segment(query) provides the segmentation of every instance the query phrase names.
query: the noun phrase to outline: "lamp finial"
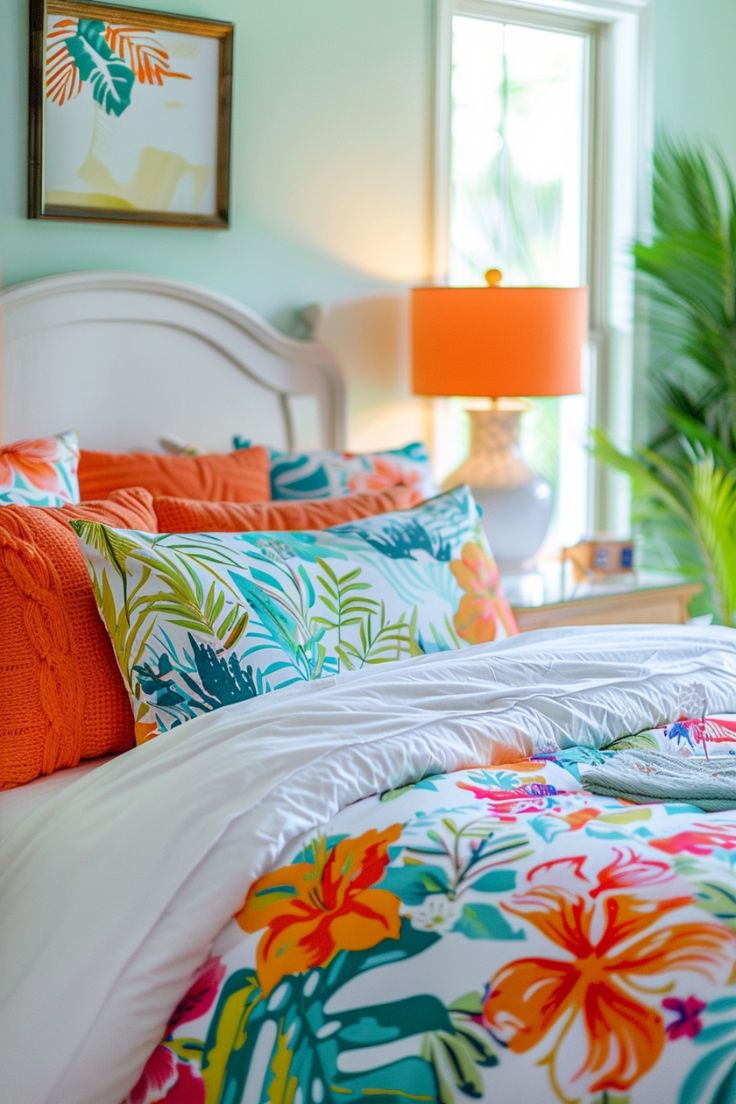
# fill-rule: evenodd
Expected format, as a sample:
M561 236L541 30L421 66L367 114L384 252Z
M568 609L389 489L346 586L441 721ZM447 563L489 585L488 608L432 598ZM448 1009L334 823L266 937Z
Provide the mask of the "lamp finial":
M485 271L484 276L488 287L495 287L499 286L503 278L503 274L501 270L497 268L490 268Z

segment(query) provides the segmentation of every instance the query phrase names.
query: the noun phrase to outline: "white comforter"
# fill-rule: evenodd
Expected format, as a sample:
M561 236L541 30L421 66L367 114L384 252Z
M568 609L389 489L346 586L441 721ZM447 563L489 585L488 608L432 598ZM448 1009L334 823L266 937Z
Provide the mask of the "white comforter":
M736 631L669 627L534 633L495 645L414 660L285 690L196 719L92 772L33 814L0 844L0 1065L3 1100L17 1104L117 1104L130 1089L190 977L256 877L277 864L288 847L350 803L430 773L511 760L573 744L600 746L614 738L687 715L736 711Z

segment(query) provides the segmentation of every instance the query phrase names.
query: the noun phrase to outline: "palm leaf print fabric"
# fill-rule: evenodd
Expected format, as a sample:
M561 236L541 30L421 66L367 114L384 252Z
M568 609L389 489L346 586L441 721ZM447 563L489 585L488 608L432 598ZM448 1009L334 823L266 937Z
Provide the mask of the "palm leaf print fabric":
M90 522L73 522L89 566L96 599L131 695L139 742L209 711L277 689L399 659L458 648L511 635L516 629L469 489L463 487L408 511L382 515L322 532L158 535L116 530Z
M404 447L377 453L350 453L324 450L300 453L291 453L269 448L270 462L272 500L314 499L381 490L398 485L410 486L426 498L437 494L437 487L432 477L427 450L421 442L412 442ZM237 449L250 447L256 443L247 438L235 435L232 446Z

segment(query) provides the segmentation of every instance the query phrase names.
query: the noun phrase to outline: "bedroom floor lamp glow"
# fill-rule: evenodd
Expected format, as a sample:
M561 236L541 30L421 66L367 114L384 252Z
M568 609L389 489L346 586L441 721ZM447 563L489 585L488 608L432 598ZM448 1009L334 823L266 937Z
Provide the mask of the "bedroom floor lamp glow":
M581 392L582 349L587 335L588 288L499 287L499 270L488 270L486 287L424 287L412 289L412 350L414 393L433 396L480 396L490 399L488 409L468 409L471 425L470 448L467 458L445 481L445 489L466 482L484 511L484 524L501 570L508 574L530 571L548 529L553 505L550 485L525 462L519 447L520 418L527 404L514 396L559 396Z

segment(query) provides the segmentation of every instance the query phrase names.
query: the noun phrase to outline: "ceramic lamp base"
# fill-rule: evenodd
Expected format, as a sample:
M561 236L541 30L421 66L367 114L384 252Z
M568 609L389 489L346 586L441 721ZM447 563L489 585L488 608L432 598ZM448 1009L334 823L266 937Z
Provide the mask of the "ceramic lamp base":
M444 482L445 489L468 483L476 500L483 510L483 524L500 570L506 576L534 570L535 557L545 538L551 519L553 504L551 486L528 465L521 454L519 443L520 418L526 406L520 403L501 404L496 402L489 410L468 410L471 423L470 451L467 458Z

